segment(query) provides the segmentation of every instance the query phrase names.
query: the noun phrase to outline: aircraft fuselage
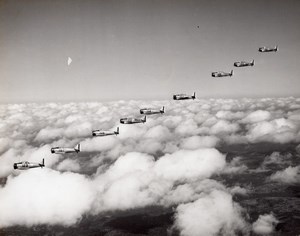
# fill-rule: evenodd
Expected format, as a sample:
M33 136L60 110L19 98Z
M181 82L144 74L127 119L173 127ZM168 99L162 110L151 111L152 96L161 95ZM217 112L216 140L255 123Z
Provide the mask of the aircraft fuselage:
M177 94L173 95L173 100L184 100L193 99L193 101L196 97L194 92L194 95L190 96L192 95L181 94Z
M150 115L153 114L163 114L164 113L163 110L148 109L146 108L144 109L140 109L140 114Z
M228 77L229 76L230 77L234 74L230 73L222 72L218 71L220 72L212 72L212 77Z
M273 48L267 47L260 47L258 51L261 52L277 52L278 51L278 47L277 46Z
M93 131L92 132L93 136L106 136L113 135L117 135L117 133L116 132L108 131L95 130Z
M78 149L72 148L67 148L57 147L53 147L55 148L51 148L51 153L59 154L68 153L76 153L74 152L78 153L79 151Z
M145 123L146 121L145 119L135 118L121 118L120 121L120 123L125 124L132 124L141 123Z
M239 62L235 62L234 65L236 67L243 67L250 66L254 66L254 61L250 62L241 61Z
M27 161L23 161L23 162L14 163L13 167L14 169L25 170L32 168L44 167L44 161L41 163L32 163Z

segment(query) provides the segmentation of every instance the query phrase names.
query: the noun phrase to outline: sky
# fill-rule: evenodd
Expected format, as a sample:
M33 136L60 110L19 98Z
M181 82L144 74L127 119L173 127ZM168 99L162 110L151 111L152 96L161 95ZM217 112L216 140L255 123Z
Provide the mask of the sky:
M174 93L196 93L198 98L282 97L299 96L300 78L300 2L296 0L259 0L249 1L231 0L223 1L189 0L185 1L173 0L127 0L123 1L43 0L1 0L0 5L0 102L4 103L76 101L109 101L139 99L148 100L171 99ZM211 71L230 71L232 68L236 72L232 78L211 78ZM233 68L233 62L241 60L249 61L255 59L255 66L247 68ZM258 46L279 46L278 53L258 53ZM72 63L68 66L67 61L68 57L72 58Z

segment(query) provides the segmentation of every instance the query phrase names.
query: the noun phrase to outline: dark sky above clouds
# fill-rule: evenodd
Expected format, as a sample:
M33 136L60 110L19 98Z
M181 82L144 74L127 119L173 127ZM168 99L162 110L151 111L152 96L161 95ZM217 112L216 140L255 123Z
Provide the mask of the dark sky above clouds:
M300 2L296 0L267 0L243 1L233 0L223 1L189 0L185 1L150 0L100 1L66 0L62 1L44 0L1 0L0 5L0 101L9 103L35 101L96 101L130 99L169 99L173 93L191 93L195 91L199 97L255 97L278 96L299 96L300 78ZM234 68L233 62L239 60L253 60L257 63L252 68L235 68L234 78L216 79L211 78L211 72L216 70L229 71ZM258 53L258 46L280 46L277 53ZM67 57L72 57L73 63L67 67Z

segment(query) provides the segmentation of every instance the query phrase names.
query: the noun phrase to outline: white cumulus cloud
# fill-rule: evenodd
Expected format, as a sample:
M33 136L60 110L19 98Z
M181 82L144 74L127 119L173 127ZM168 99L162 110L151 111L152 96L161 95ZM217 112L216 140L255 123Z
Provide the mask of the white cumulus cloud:
M275 227L278 222L279 222L272 213L270 214L268 214L260 215L258 219L253 223L252 228L255 233L261 235L268 235L274 232Z
M220 234L221 235L235 235L239 232L246 232L247 224L243 220L242 213L241 209L238 204L234 203L230 194L219 190L214 190L208 194L204 194L197 200L193 202L184 204L178 206L176 210L175 223L175 227L179 230L181 235L186 236L211 236Z

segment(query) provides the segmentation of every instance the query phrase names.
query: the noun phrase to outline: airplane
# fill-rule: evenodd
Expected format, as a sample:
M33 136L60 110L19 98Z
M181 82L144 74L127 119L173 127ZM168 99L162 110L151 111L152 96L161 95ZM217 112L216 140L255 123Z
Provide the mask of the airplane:
M252 62L241 61L237 62L234 62L234 66L237 67L243 67L250 66L254 66L254 60L250 61Z
M232 69L230 73L220 71L216 72L212 72L212 77L222 77L231 76L229 77L233 76L233 71Z
M164 111L164 105L160 110L156 109L148 108L144 108L140 109L140 114L144 114L148 115L155 114L162 114L166 111Z
M114 135L118 135L119 133L119 127L117 127L117 131L110 131L94 130L92 131L92 135L95 136L105 136Z
M177 94L173 95L173 100L180 100L193 99L194 100L196 98L195 93L195 91L192 96L184 94Z
M34 168L41 167L41 168L45 167L44 163L44 159L43 158L42 163L34 163L26 161L18 162L19 163L14 163L13 166L14 169L25 170L32 168Z
M278 46L277 45L273 48L268 47L262 46L264 47L259 47L259 50L257 51L262 52L277 52L278 50Z
M76 153L80 152L80 144L78 144L73 148L69 148L59 147L55 147L51 148L51 153L59 154L66 153L71 153L76 152Z
M120 123L125 124L130 124L141 123L145 123L146 121L146 116L143 117L145 118L122 118L120 119Z

